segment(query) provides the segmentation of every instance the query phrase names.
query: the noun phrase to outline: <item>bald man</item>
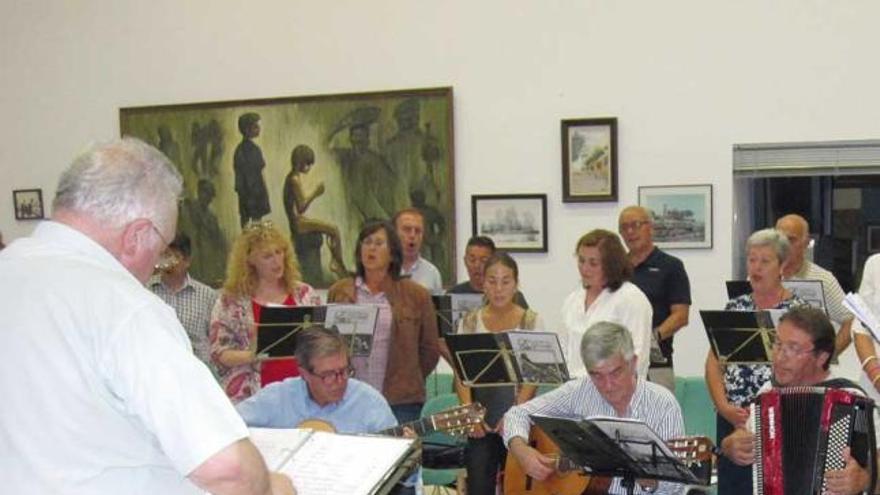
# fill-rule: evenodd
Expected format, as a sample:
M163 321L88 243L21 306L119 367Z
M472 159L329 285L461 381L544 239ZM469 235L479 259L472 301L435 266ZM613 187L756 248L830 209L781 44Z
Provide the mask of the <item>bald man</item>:
M806 259L806 252L810 242L808 222L802 216L795 214L787 214L777 220L776 229L786 236L791 246L789 257L783 266L783 280L821 280L826 301L826 307L831 320L839 326L835 343L835 354L838 355L845 350L851 340L851 328L853 320L853 315L843 307L843 300L845 293L832 273Z
M674 392L673 347L673 335L688 323L691 300L689 279L681 260L662 251L653 244L653 217L650 211L640 206L628 206L622 210L619 216L619 232L629 250L628 257L634 268L632 281L647 297L653 309L652 325L655 339L659 346L659 354L652 350L648 378Z

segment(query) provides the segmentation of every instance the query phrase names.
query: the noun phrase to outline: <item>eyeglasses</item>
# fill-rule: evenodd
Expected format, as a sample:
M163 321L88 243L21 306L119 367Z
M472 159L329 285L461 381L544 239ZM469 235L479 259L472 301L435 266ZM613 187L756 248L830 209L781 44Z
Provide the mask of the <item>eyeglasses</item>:
M633 221L635 222L621 223L619 225L619 231L622 232L636 230L640 228L645 225L649 224L649 221Z
M309 373L318 378L321 379L324 384L329 385L338 380L340 380L354 376L355 371L353 367L349 365L345 368L318 373L308 370Z
M366 238L361 241L361 245L364 247L371 247L381 248L386 246L388 242L384 239L378 238Z
M155 224L153 221L149 221L151 227L159 237L165 247L169 245L171 241L167 240L160 230Z
M806 349L802 349L795 345L787 343L782 343L777 341L773 344L772 348L774 353L777 353L782 356L794 357L798 357L802 355L814 352L816 348Z

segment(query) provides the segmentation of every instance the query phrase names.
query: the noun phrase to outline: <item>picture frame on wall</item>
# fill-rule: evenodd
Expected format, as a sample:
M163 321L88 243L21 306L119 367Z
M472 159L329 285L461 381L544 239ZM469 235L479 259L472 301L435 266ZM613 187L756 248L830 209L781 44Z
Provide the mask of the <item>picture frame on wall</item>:
M561 120L563 202L588 202L617 201L618 161L617 118L603 118L571 119Z
M191 237L195 256L189 273L212 286L218 286L225 278L227 256L234 240L247 224L271 221L293 244L304 282L325 289L354 269L356 239L363 226L371 221L389 219L404 208L416 208L425 215L423 255L438 267L445 285L456 282L453 87L437 87L357 93L297 96L120 108L120 134L137 137L152 144L168 156L183 176L185 189L177 228Z
M45 218L44 213L45 212L41 189L23 189L13 191L13 196L15 216L16 220L36 220Z
M654 242L659 248L674 249L712 249L713 241L712 184L698 184L694 185L644 186L638 187L639 205L651 211L654 228Z
M472 195L472 231L474 236L487 236L494 241L497 249L509 252L548 252L547 194L502 194L500 195Z

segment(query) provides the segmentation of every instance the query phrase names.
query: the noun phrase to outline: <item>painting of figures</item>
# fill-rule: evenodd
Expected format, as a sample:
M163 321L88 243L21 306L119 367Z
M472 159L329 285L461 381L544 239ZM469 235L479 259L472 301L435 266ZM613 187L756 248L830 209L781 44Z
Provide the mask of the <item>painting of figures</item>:
M122 108L120 112L120 133L141 138L163 151L184 176L185 196L181 203L179 228L193 239L192 275L214 286L223 282L226 256L232 241L247 224L269 221L290 234L305 281L317 287L326 287L355 270L354 251L358 232L367 221L391 219L396 211L413 206L421 211L425 220L422 256L438 266L445 285L455 281L454 172L452 91L451 87L380 92Z

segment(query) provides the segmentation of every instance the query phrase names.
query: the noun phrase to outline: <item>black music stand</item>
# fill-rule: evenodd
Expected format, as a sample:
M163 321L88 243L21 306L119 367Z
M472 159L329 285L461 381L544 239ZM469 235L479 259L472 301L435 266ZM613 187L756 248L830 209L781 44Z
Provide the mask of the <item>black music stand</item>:
M456 333L458 320L467 312L483 305L484 294L474 293L472 294L452 294L432 295L432 301L435 307L437 318L437 323L441 338L445 338L445 336Z
M295 335L301 330L315 324L320 324L323 320L324 306L261 306L260 313L260 322L257 326L257 354L265 355L271 358L284 358L294 356L296 348L296 340Z
M775 325L769 311L726 311L702 310L700 312L713 353L721 364L733 363L744 364L766 364L770 362L772 357L772 346L775 341L776 335Z
M465 386L473 387L488 387L522 383L533 385L549 384L554 385L562 384L570 378L557 335L550 332L524 331L511 331L499 333L455 334L446 336L446 343L453 356L453 370Z
M531 415L531 420L554 441L564 455L591 475L622 478L622 484L629 494L634 493L635 479L649 479L687 484L700 484L701 480L696 477L685 464L672 453L661 438L644 422L632 419L601 417L577 419L535 415Z

